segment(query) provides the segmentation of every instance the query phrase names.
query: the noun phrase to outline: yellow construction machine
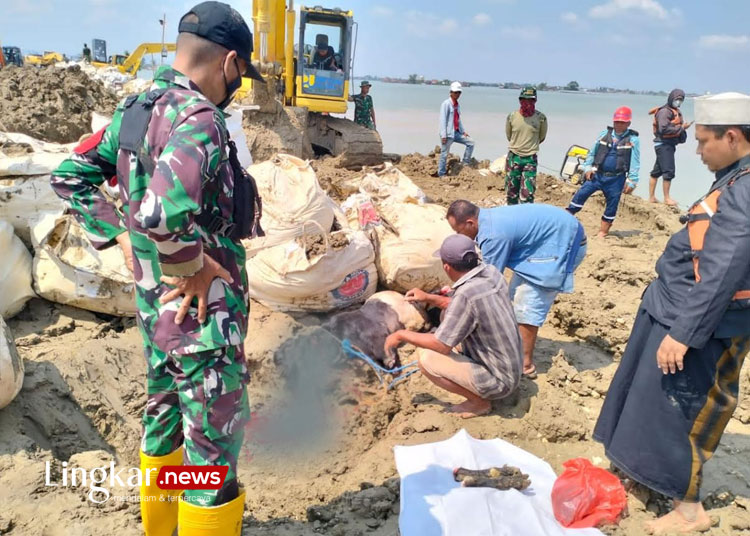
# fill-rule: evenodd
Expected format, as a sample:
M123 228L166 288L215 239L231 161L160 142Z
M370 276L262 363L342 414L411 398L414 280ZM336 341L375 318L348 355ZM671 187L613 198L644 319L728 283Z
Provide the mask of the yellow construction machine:
M297 29L293 0L253 0L254 39L253 62L267 82L267 88L277 92L275 96L284 106L305 108L309 111L307 132L315 149L335 155L347 153L351 162L358 159L369 164L382 159L382 141L376 131L368 129L343 118L332 117L328 114L343 114L347 111L356 42L356 26L352 11L335 8L301 6ZM255 95L254 84L263 85L246 77L237 99Z
M142 43L130 54L126 56L117 54L108 57L106 62L93 60L91 64L96 67L114 67L125 73L135 76L139 70L144 56L147 54L153 54L158 53L165 58L168 53L177 51L175 43Z
M53 65L56 63L66 61L65 55L52 51L45 51L44 54L29 54L25 56L24 63L28 65L43 66Z

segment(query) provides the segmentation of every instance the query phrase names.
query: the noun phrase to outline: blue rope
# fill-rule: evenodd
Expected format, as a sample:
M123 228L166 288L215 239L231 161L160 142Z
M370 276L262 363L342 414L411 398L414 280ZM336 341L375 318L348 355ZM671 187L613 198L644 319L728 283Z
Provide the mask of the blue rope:
M350 357L359 358L363 360L373 368L381 384L381 385L385 382L381 373L391 374L405 370L416 366L418 362L414 361L408 364L390 369L385 368L378 364L369 356L353 346L349 339L344 339L341 344L344 353ZM394 380L389 384L388 389L389 389L398 382L406 378L412 374L419 371L418 369L414 369Z

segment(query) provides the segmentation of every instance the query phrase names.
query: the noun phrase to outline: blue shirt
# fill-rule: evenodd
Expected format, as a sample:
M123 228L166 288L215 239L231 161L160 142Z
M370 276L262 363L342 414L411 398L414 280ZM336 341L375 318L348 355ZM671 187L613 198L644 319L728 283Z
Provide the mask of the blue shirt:
M631 135L631 142L633 146L631 153L631 159L629 172L627 178L630 186L634 188L639 183L640 159L640 145L639 136ZM591 170L593 165L595 153L600 141L607 133L606 129L600 133L600 134L592 145L583 166L585 172ZM615 143L620 139L613 129L612 136Z
M573 261L585 236L583 228L576 218L565 210L555 206L544 204L521 204L512 206L504 206L488 209L480 209L478 221L478 233L476 239L485 262L493 265L501 272L507 267L523 278L534 284L548 289L569 292L573 291Z

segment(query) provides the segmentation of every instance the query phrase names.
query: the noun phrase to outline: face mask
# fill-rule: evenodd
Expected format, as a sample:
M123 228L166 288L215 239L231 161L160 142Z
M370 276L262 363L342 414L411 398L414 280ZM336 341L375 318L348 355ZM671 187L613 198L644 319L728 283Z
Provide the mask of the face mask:
M683 99L677 99L673 101L673 105L678 108L680 108L683 101L681 100Z
M226 96L224 100L217 104L217 107L223 111L232 101L237 90L241 87L242 83L242 76L238 76L236 79L231 82L227 82L226 78L226 74L222 71L226 88ZM238 73L241 72L238 64L236 58L234 61Z

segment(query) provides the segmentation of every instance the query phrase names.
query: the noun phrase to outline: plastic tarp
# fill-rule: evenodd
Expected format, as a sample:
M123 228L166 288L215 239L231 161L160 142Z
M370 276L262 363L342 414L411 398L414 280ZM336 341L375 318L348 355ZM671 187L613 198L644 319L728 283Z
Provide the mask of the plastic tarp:
M0 315L0 410L8 405L18 394L22 387L24 375L24 369L23 362L17 351L12 333L2 317Z
M51 215L45 217L32 228L32 241L36 251L33 263L34 289L37 294L53 302L70 305L87 310L121 316L134 316L136 312L133 277L126 265L123 253L119 247L115 246L102 250L95 250L85 233L72 216L55 217Z
M398 446L394 448L397 469L401 478L401 504L399 526L402 536L595 536L603 536L598 529L566 529L559 524L553 514L550 496L556 476L549 464L535 456L501 439L483 440L473 439L464 429L448 440L413 446ZM530 476L531 486L522 492L513 489L504 491L490 488L465 488L455 481L452 472L454 468L483 469L506 464L517 467Z
M0 260L0 317L10 318L19 313L28 300L34 296L32 289L32 258L28 251L19 238L15 236L13 228L9 223L0 220L0 252L2 252L2 260Z

